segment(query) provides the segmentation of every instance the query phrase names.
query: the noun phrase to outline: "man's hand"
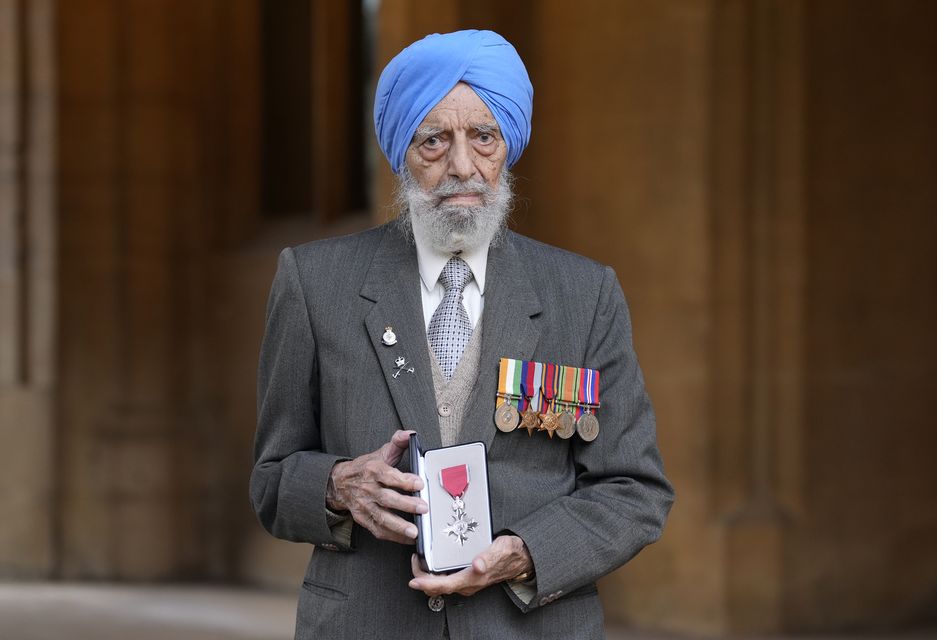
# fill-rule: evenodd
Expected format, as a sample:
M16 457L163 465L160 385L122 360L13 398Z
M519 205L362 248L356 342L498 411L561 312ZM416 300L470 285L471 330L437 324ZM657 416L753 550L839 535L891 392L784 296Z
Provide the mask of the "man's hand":
M334 511L348 511L356 522L370 531L376 538L410 545L417 536L417 529L414 524L395 514L392 510L409 513L427 513L428 505L420 498L404 495L400 492L414 492L423 488L423 482L417 475L404 473L394 467L408 448L410 431L397 431L389 442L376 451L351 460L334 464L327 489L326 500L327 506Z
M493 584L511 579L533 569L533 564L526 546L521 538L513 535L506 535L495 538L491 545L483 551L473 560L472 565L458 572L446 575L437 575L424 572L421 568L417 556L412 555L411 564L414 579L408 583L411 588L422 591L430 596L457 593L461 595L469 596Z

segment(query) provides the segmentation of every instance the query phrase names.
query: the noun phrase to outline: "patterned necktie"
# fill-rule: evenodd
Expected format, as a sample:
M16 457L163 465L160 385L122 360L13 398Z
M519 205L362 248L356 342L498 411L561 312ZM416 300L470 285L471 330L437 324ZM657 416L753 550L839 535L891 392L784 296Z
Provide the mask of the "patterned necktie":
M458 257L452 257L442 269L439 281L445 289L445 294L431 318L428 329L428 341L436 357L441 370L447 381L451 378L472 334L472 327L466 310L463 303L463 292L465 285L474 278L471 269L465 261Z

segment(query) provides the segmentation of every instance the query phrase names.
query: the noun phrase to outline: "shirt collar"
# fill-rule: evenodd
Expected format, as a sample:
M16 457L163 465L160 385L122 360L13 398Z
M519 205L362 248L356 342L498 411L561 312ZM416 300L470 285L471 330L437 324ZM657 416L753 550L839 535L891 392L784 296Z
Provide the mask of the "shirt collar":
M457 254L439 251L424 241L419 233L414 233L420 276L423 284L427 291L432 291L435 287L443 268L450 258L456 255L461 258L468 264L472 271L474 279L479 289L480 294L484 296L488 252L490 240L485 242L480 246L471 250L464 250Z

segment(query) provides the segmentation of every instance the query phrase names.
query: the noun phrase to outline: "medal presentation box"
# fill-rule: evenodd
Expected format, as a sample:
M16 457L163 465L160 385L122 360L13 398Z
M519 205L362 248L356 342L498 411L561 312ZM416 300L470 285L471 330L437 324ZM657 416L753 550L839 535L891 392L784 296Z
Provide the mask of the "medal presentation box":
M428 514L415 514L414 519L418 529L417 552L424 570L436 573L452 572L467 567L477 555L491 544L492 538L486 449L482 441L423 451L417 434L411 434L409 444L411 471L420 476L424 483L424 488L416 494L430 506Z

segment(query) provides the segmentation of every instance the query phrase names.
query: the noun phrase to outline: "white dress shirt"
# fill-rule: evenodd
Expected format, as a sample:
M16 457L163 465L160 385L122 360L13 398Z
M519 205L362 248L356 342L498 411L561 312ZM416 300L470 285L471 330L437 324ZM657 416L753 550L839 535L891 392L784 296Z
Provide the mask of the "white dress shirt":
M457 255L464 260L472 270L473 278L463 289L463 302L473 329L477 324L483 312L487 258L490 241L471 251L465 250L457 254L440 252L421 239L421 233L414 233L421 284L422 301L425 326L427 330L433 314L444 296L445 290L439 279L442 269L451 257Z

